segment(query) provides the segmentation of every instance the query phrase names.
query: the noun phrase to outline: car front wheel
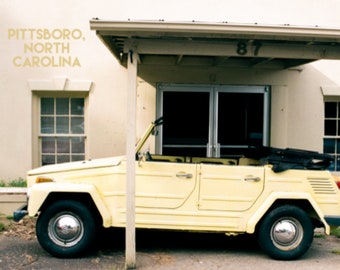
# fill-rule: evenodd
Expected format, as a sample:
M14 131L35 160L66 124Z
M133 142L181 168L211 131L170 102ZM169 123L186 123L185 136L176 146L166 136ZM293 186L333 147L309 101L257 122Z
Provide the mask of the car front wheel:
M52 255L58 257L75 257L81 255L90 248L95 239L96 231L96 224L92 214L84 205L77 201L67 200L58 201L53 204L43 211L41 213L38 218L36 226L36 233L38 241L43 248Z
M298 258L304 254L308 250L311 245L313 240L314 228L311 220L307 214L302 209L292 205L284 205L276 208L266 215L259 228L258 237L259 244L264 251L272 258L280 260L293 260Z

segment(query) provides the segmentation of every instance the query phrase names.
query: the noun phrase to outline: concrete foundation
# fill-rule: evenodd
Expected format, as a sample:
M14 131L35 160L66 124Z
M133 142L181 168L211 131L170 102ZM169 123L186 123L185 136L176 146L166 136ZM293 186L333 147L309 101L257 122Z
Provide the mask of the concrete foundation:
M0 215L12 216L13 215L13 211L20 207L21 206L26 202L27 190L26 188L0 188Z

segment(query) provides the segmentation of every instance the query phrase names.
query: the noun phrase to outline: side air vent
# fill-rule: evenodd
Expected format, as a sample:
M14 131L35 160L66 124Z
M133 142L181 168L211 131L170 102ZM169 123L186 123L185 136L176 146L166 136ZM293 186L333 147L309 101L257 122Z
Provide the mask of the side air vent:
M328 194L332 195L337 193L336 192L335 187L331 181L332 181L332 179L326 178L308 178L308 180L315 194Z

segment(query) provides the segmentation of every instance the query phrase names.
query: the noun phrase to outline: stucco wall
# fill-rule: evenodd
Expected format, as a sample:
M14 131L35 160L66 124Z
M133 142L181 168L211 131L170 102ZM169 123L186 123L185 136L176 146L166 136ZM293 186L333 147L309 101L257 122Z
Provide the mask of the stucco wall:
M193 0L185 1L178 0L168 1L145 0L141 1L133 0L69 1L63 0L55 1L33 0L35 1L1 0L0 5L1 18L0 31L0 53L1 57L0 74L0 178L5 180L25 176L26 171L37 165L33 158L37 148L33 143L37 133L33 125L34 121L33 94L27 83L31 80L52 81L59 77L63 77L69 80L84 80L92 82L86 105L86 128L87 142L86 158L93 158L124 154L125 150L126 90L126 72L103 45L93 31L89 30L89 20L94 17L113 20L142 20L199 21L273 24L314 25L335 27L340 26L339 12L340 2L329 0L326 6L323 2L306 0L300 1L290 0L277 3L271 0L253 1L225 1L213 0L209 2ZM243 84L272 85L272 144L281 147L293 147L322 150L323 116L323 101L319 86L327 84L336 85L340 82L332 79L338 76L339 64L333 62L332 69L320 64L303 66L302 71L291 70L280 71L235 69L221 70L194 69L190 72L146 69L142 72L150 79L148 83L138 80L138 116L137 137L140 137L144 129L155 116L155 82ZM58 33L65 30L69 33L76 29L81 36L58 38ZM61 63L58 57L71 57L71 65ZM47 36L55 30L56 36ZM33 55L37 61L32 60Z

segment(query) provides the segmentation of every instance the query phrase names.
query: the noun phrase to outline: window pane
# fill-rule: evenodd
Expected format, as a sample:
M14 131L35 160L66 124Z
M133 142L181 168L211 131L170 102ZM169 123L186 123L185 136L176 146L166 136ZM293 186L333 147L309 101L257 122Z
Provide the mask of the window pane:
M222 93L224 92L218 94L218 100L219 104L218 109L218 141L222 146L235 145L262 145L263 137L263 110L264 106L263 101L263 94L261 93L254 94L244 93Z
M164 124L163 127L163 144L190 145L206 145L208 141L209 127L209 92L164 92L163 109ZM199 126L195 121L191 121L194 119L199 119ZM175 110L174 108L174 104L176 104Z
M72 117L71 120L71 133L74 134L84 134L84 117Z
M336 154L340 154L340 139L336 139L336 141L334 138L335 144L335 148L333 152L331 153Z
M325 135L336 135L336 125L337 121L335 120L325 120Z
M41 133L46 134L53 134L54 132L54 117L41 117Z
M57 117L56 120L56 133L60 134L60 133L64 134L68 134L69 132L69 118L67 117Z
M332 164L332 167L334 167L333 170L335 169L336 171L340 171L340 156L335 156L335 164ZM327 169L331 170L330 167Z
M335 153L335 139L324 139L324 153Z
M54 138L48 137L42 137L42 153L55 153L55 142Z
M71 142L72 144L72 153L84 153L85 151L84 137L74 137Z
M84 110L84 99L82 98L74 98L72 99L71 100L71 115L83 115L84 113L83 108Z
M72 161L83 161L85 159L84 155L72 155Z
M41 98L41 114L44 115L54 115L54 98Z
M325 102L325 118L336 118L337 116L336 110L337 104L336 102Z
M70 153L70 149L69 138L63 137L59 137L61 138L57 138L57 153Z
M70 162L70 156L68 155L58 155L57 158L57 163L61 163Z
M57 98L56 101L56 114L59 115L68 115L69 113L69 99L67 98Z
M55 164L55 155L42 155L42 165L44 165Z

